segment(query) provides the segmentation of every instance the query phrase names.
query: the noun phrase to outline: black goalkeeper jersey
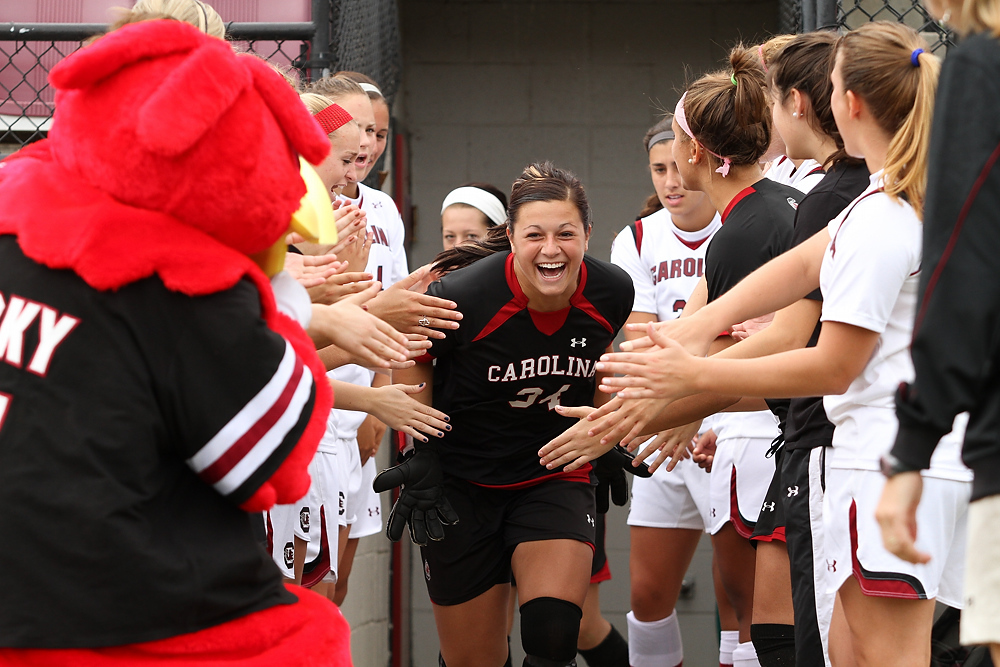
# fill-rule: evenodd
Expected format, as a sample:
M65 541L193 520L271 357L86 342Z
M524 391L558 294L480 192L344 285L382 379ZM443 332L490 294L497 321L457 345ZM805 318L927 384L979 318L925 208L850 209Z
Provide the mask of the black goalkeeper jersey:
M58 648L132 644L199 630L278 604L294 602L268 555L254 540L249 516L238 507L277 469L299 438L311 415L315 392L312 375L286 341L264 324L257 290L246 278L227 291L195 298L168 291L157 277L144 279L115 291L97 292L72 272L51 270L23 256L14 236L0 236L0 479L0 587L3 591L0 646Z
M531 310L514 274L513 257L508 251L486 257L433 283L427 293L456 302L463 317L459 330L446 330L447 338L434 341L429 354L437 360L434 375L434 407L450 415L453 430L432 444L440 449L445 472L484 486L513 486L533 483L548 475L566 475L559 470L550 471L539 464L538 449L576 422L555 412L556 405L574 406L593 405L595 365L631 313L634 292L631 279L619 267L585 256L578 284L569 307L560 311L543 313Z

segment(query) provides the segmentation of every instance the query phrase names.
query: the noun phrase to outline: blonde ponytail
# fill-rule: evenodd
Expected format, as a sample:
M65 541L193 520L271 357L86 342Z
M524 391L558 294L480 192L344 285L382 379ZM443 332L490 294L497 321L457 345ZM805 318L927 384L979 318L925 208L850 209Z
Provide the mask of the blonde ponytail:
M880 127L892 135L885 162L883 176L886 194L906 199L922 218L926 187L930 131L940 63L934 55L924 50L927 46L913 29L898 23L877 22L864 25L838 39L837 50L845 89L861 97Z

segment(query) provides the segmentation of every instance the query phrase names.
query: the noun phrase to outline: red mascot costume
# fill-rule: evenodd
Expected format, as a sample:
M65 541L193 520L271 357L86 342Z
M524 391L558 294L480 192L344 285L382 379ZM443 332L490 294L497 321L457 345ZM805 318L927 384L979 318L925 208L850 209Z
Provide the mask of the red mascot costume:
M49 137L0 163L0 546L0 665L198 665L206 666L350 665L349 628L334 605L307 590L287 586L253 535L253 512L301 498L309 487L307 468L323 431L333 398L312 344L298 322L278 311L269 279L249 256L265 254L282 239L306 191L298 157L317 165L329 150L328 140L285 81L258 58L235 55L229 45L181 22L159 20L124 26L65 59L50 73L58 107Z

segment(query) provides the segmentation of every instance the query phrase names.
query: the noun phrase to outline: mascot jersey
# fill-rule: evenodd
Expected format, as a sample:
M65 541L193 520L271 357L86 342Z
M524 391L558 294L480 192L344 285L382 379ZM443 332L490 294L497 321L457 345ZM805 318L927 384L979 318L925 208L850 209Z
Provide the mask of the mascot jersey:
M282 637L253 623L255 617L306 608L307 591L289 592L267 555L253 538L249 514L279 502L292 502L308 490L308 468L333 398L314 348L300 325L277 310L269 280L250 258L280 241L305 191L297 158L318 164L330 148L322 131L282 79L259 59L234 54L229 45L176 21L151 21L122 27L75 53L51 71L57 110L48 139L23 149L0 165L0 461L0 588L4 589L0 647L59 649L107 647L191 637L167 648L175 653L210 649L224 658L244 645L224 633L204 634L234 624L278 647Z
M293 601L249 530L249 516L238 507L277 469L304 431L315 400L315 383L292 347L263 323L257 290L246 280L225 291L195 298L168 291L157 277L139 281L112 292L96 292L70 271L52 271L23 256L12 235L0 237L0 293L6 306L0 325L5 348L0 377L5 416L0 432L0 529L9 548L0 550L5 611L0 622L0 644L11 646L75 646L131 643L194 630L284 601Z

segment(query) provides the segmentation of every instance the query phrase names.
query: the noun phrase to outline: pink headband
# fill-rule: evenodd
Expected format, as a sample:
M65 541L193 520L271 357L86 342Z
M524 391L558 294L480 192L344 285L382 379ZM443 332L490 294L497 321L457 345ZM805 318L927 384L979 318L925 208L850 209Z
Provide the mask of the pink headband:
M765 56L763 50L762 45L758 45L758 51L762 67L765 73L769 72L766 62Z
M353 116L337 104L332 104L313 116L326 134L330 134L349 122L353 120Z
M684 102L687 93L685 92L680 99L675 107L674 118L682 130L695 141L697 140L687 123L684 108ZM710 150L702 144L702 146L707 152L723 161L723 165L716 169L716 173L720 173L724 178L729 174L731 166L731 159L720 155Z

